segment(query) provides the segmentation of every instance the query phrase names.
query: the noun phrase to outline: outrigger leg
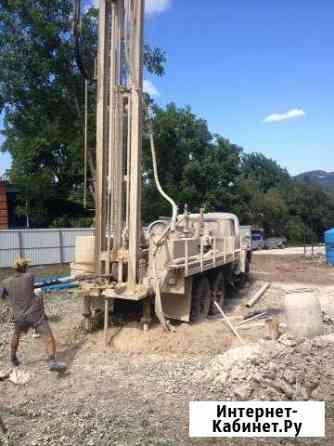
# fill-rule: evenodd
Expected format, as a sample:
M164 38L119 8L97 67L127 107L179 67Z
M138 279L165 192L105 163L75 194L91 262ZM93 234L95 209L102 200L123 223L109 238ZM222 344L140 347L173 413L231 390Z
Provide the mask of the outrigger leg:
M152 321L152 310L151 306L152 304L151 297L149 297L145 299L143 303L143 315L141 321L143 328L144 331L148 331Z
M160 280L156 278L155 283L155 313L164 330L166 331L170 331L170 327L167 320L166 319L163 310L161 297L160 284Z

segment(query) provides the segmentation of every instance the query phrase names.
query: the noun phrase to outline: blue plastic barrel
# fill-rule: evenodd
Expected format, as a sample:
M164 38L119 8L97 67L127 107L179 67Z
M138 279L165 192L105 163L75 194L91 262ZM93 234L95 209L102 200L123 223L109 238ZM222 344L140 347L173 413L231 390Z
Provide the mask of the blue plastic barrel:
M325 237L326 255L328 264L334 266L334 228L325 232Z

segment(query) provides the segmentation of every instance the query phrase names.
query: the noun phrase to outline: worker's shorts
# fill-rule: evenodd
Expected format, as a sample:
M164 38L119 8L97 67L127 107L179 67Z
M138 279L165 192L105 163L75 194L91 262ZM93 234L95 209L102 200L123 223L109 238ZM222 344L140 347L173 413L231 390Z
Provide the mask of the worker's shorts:
M31 328L36 330L36 332L42 336L47 336L47 337L51 335L51 330L48 322L47 317L44 313L35 313L20 320L15 320L15 334L18 336L22 334L26 334Z

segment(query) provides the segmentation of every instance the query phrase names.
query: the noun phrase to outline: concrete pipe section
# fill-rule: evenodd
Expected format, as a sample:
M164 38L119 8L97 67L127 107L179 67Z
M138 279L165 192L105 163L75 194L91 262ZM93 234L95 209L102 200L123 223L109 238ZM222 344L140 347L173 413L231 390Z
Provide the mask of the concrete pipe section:
M286 295L285 300L285 312L288 331L291 335L298 337L314 337L323 335L323 321L321 308L319 300L313 291L307 292L303 291L301 292L294 292Z

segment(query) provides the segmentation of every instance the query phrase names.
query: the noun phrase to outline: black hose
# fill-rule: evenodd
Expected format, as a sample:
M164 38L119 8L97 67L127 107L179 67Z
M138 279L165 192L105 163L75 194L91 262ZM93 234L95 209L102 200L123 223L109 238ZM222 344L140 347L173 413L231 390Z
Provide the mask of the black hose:
M91 82L95 79L93 79L89 76L85 66L82 60L80 48L80 36L75 36L75 55L76 63L78 67L80 72L84 79L90 82Z
M80 36L80 26L81 6L81 0L73 0L73 32L75 36L78 35Z
M81 0L73 0L73 29L75 48L75 57L76 63L80 72L84 79L89 82L93 82L94 78L90 77L81 57L81 49L80 45L81 33L81 26L80 22L81 12Z

